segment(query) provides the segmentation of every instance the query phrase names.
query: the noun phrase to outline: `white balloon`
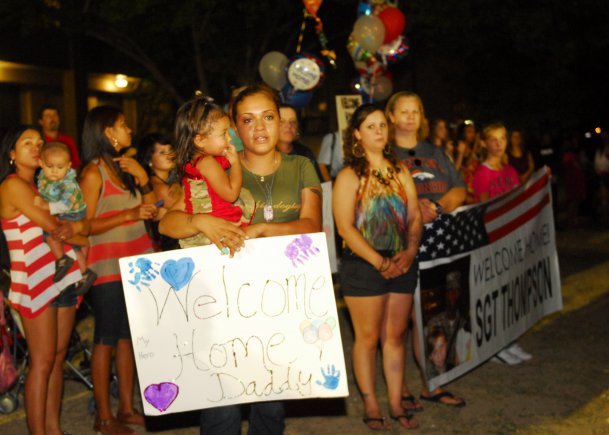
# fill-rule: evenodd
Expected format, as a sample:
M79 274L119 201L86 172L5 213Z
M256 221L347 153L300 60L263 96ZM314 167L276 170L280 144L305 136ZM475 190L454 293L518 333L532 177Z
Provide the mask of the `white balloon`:
M275 89L279 90L287 83L286 68L290 60L283 53L276 51L272 51L265 54L260 61L258 70L263 81L268 85Z
M293 61L288 68L288 79L291 85L296 89L305 91L313 89L319 82L321 77L321 70L318 64L314 60L304 57Z
M352 35L362 48L373 53L382 45L385 35L385 30L383 22L378 16L372 15L361 15L354 24Z

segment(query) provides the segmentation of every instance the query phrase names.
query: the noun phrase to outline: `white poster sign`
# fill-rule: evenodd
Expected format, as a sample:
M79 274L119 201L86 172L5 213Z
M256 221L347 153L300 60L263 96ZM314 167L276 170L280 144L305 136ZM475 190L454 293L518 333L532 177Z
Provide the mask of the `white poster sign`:
M292 399L341 397L348 396L348 389L341 337L324 233L247 240L244 248L232 258L224 256L214 245L119 259L145 415L157 415L240 403Z
M335 95L338 129L344 137L344 135L348 127L352 115L359 106L363 104L362 96L358 94L351 95Z

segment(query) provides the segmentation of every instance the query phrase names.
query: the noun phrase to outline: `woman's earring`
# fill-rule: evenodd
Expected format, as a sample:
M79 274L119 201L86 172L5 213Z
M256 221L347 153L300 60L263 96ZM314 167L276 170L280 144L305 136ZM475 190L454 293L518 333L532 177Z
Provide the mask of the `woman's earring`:
M113 146L115 149L116 150L119 144L118 145L118 141L117 139L113 137Z
M386 156L392 155L391 154L391 147L388 142L384 147L383 152Z
M361 158L365 156L365 150L360 146L360 142L358 141L352 145L352 152L353 156L357 158Z
M12 158L9 163L11 166L14 164L14 160Z

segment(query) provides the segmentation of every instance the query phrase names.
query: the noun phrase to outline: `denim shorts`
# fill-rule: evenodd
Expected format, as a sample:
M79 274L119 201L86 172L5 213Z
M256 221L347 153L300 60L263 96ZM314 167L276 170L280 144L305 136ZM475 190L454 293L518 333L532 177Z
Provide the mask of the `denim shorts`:
M341 260L341 269L340 273L341 285L341 289L344 296L381 296L390 293L414 294L417 286L418 276L418 261L415 259L411 265L408 272L395 278L389 279L385 279L378 270L369 263L349 250L345 250ZM378 252L385 257L391 257L392 253Z
M67 287L51 302L50 306L56 308L62 308L75 306L77 303L77 296L74 292L76 284L72 284Z
M115 346L119 339L131 339L125 302L122 285L120 281L113 281L93 286L91 290L91 297L95 320L94 343L99 344Z

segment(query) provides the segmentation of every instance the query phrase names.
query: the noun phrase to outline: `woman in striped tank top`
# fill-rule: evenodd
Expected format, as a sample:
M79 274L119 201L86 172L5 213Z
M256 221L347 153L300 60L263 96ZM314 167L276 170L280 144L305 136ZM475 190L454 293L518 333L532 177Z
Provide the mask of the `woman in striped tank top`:
M29 367L25 387L25 407L29 432L33 434L61 434L60 421L60 412L63 381L63 362L66 354L75 316L76 297L73 284L82 277L75 263L62 280L56 283L52 280L55 273L55 258L43 238L43 230L56 240L72 242L71 237L86 229L86 222L65 222L61 226L49 212L33 205L36 194L35 173L39 166L39 153L43 140L38 127L24 125L10 130L5 136L0 149L0 220L7 242L11 263L11 285L8 300L11 306L19 312L22 321L29 352ZM66 254L75 259L72 249L65 244Z
M135 434L126 424L144 425L144 416L133 408L134 373L135 369L132 346L118 260L123 257L153 252L152 243L146 231L144 220L156 218L158 210L154 204L156 199L148 174L134 158L123 156L121 152L131 146L131 132L120 109L109 106L100 106L91 110L86 117L83 132L83 168L80 181L83 196L87 205L87 216L91 223L90 246L87 265L98 274L98 278L91 292L95 318L94 344L91 363L93 387L97 413L93 429L97 432L115 434ZM112 353L115 347L116 351L115 361L119 384L119 400L117 418L113 417L109 397L109 382Z

